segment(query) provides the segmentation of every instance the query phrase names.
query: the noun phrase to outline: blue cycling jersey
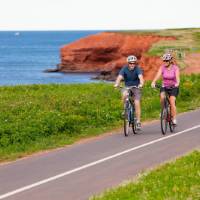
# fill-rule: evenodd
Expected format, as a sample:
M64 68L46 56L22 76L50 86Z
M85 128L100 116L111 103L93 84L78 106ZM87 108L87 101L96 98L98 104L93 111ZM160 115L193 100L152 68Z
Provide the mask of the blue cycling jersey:
M142 74L142 71L140 67L139 66L135 66L134 69L130 70L132 69L129 69L127 65L125 66L120 70L119 74L123 76L125 82L125 86L138 86L140 83L139 77L138 76Z

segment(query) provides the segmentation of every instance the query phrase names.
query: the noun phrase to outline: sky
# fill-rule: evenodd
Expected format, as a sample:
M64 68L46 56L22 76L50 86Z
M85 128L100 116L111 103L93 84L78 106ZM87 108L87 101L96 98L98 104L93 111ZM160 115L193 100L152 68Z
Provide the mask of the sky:
M154 29L175 28L200 27L200 0L0 0L0 31L3 30L121 30Z

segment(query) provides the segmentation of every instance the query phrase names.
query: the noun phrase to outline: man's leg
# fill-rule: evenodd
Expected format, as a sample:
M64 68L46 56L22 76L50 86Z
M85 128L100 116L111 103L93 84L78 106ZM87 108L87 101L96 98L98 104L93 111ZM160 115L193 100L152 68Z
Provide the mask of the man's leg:
M141 115L141 111L140 100L136 100L134 101L135 105L136 113L137 122L140 123Z
M137 129L140 130L141 128L141 106L140 102L141 96L141 90L137 88L134 88L133 92L134 94L134 99L135 107L137 122Z
M126 101L126 100L128 96L128 91L126 90L125 89L122 93L122 100L124 106Z
M127 90L124 90L122 93L122 100L123 110L121 115L122 115L123 118L125 114L124 110L125 108L125 103L128 96L128 94Z

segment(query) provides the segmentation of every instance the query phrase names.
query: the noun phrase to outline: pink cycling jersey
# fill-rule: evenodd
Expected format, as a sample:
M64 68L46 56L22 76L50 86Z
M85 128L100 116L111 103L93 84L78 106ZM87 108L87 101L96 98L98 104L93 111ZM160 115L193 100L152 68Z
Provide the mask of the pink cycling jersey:
M176 74L177 70L179 70L178 66L177 65L173 65L168 69L164 64L162 67L162 78L163 80L162 85L165 87L170 87L175 86L177 82L176 78Z

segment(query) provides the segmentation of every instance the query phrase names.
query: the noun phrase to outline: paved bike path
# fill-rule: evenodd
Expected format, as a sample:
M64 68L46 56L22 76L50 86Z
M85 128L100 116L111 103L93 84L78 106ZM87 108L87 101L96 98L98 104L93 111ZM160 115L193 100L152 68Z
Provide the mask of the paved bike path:
M169 134L162 136L160 132L160 126L159 122L154 122L144 126L141 134L124 137L121 132L117 134L109 135L82 143L73 145L69 147L43 154L37 155L8 164L0 165L0 199L14 199L18 200L35 199L49 200L54 199L60 200L65 199L65 200L88 199L89 196L100 193L105 189L119 184L124 180L134 177L137 173L154 166L167 160L171 159L200 146L200 109L192 112L179 115L178 118L179 125L177 129L177 134ZM187 131L190 128L194 128Z

